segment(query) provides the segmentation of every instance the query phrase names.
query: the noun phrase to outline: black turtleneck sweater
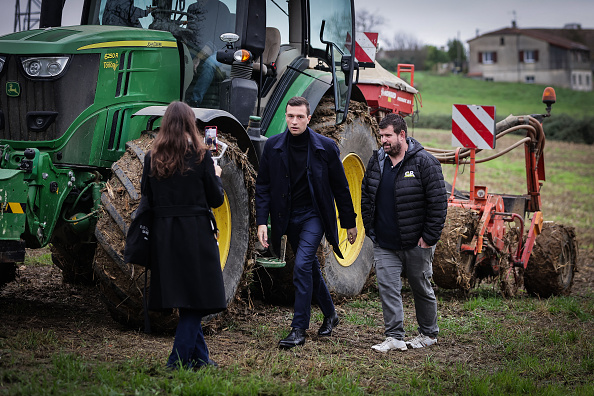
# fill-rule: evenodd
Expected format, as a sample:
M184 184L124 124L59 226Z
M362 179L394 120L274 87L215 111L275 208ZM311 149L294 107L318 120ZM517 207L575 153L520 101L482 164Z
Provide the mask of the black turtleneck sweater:
M295 137L288 131L289 164L291 195L291 207L295 208L307 206L311 206L312 203L307 176L307 165L309 138L309 130L307 129L301 134Z

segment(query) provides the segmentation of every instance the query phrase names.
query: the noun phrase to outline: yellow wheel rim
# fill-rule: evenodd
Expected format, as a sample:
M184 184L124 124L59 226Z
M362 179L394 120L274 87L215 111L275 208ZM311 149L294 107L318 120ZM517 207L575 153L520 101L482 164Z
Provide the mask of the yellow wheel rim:
M228 198L226 192L224 195L224 203L220 207L213 209L213 213L216 220L218 229L219 229L218 243L221 265L221 269L224 269L228 257L231 241L231 230L232 226L231 217L231 212Z
M335 255L338 263L342 266L347 267L353 264L359 255L364 242L365 235L361 213L361 185L365 171L363 163L358 155L354 153L350 153L342 161L346 176L349 186L351 197L356 215L356 224L358 232L355 243L351 245L348 241L347 229L341 228L339 219L337 218L339 242L341 251L344 258L342 259Z

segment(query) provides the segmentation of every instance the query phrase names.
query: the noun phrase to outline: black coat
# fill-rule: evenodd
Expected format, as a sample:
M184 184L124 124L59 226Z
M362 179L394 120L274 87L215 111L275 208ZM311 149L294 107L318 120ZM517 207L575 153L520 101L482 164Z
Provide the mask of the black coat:
M195 163L197 158L195 154L186 157L186 164L191 168L182 175L178 172L172 176L161 180L150 176L150 151L145 157L144 169L141 183L142 194L147 196L154 213L153 223L150 231L151 249L151 279L149 297L149 309L182 308L195 309L207 314L219 312L226 309L226 300L218 247L213 231L209 214L209 207L218 207L223 203L224 197L221 179L215 175L213 161L208 151L199 165Z
M426 151L418 141L411 137L407 138L408 147L398 172L395 177L394 190L395 207L397 218L397 225L400 229L402 250L407 250L416 246L420 237L430 246L435 245L440 238L447 212L447 197L440 163L436 158ZM376 242L374 229L376 210L375 202L385 160L390 160L381 147L380 150L374 151L369 161L362 184L362 192L361 205L363 221L367 236Z
M335 202L340 216L341 227L348 229L356 226L356 219L347 180L336 143L332 140L319 134L308 128L309 134L307 178L314 207L322 219L326 239L332 246L337 255L342 258L338 243L338 232ZM291 204L288 150L287 138L289 133L288 128L284 133L276 135L268 139L263 151L256 183L256 220L258 225L267 224L269 214L271 221L271 241L274 251L278 252L281 237L285 234L288 226Z

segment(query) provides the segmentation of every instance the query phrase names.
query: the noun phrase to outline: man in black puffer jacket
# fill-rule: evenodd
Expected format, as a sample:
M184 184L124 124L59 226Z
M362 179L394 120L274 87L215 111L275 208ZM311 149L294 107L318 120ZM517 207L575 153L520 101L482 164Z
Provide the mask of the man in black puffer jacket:
M391 349L405 350L409 347L420 348L436 343L439 330L437 323L437 303L431 284L433 254L443 228L447 212L447 197L440 163L414 139L407 136L406 122L400 115L389 114L379 123L382 147L374 153L369 161L362 185L361 209L366 234L374 243L374 257L385 326L386 341L371 347L376 351L386 352ZM403 310L401 294L401 275L404 271L413 292L419 335L411 340L404 342Z

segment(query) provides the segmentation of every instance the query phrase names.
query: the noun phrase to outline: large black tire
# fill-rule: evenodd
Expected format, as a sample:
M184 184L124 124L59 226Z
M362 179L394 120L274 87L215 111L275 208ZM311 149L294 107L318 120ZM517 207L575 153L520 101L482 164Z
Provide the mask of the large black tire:
M570 292L577 266L577 259L578 249L574 228L548 222L543 224L542 232L537 236L534 247L524 274L524 285L527 291L531 294L544 298L554 295L566 295Z
M63 223L54 231L50 246L52 260L55 265L61 269L64 282L74 284L78 284L89 285L94 283L93 268L93 263L96 247L96 241L94 237L87 241L83 240L70 229L68 224Z
M140 181L145 153L149 150L152 143L152 137L144 135L138 139L127 144L127 153L113 165L114 175L109 181L101 197L104 212L97 224L96 235L98 243L94 267L94 273L98 280L102 296L112 317L120 323L133 328L142 328L144 324L143 296L145 268L137 265L124 263L123 258L127 229L131 221L131 215L138 205L140 198ZM243 271L249 244L249 227L251 203L245 186L244 169L234 161L241 153L229 145L228 154L220 162L223 172L221 177L226 196L223 206L214 211L220 233L219 244L227 302L231 303L237 291ZM178 322L176 312L150 312L151 330L158 332L171 332ZM148 286L150 289L150 274Z
M17 267L16 263L12 262L6 263L0 263L0 290L7 284L15 280L17 272Z
M379 145L379 134L376 120L369 115L367 106L363 103L352 101L350 105L349 114L347 120L343 125L337 126L331 125L335 122L334 103L333 98L324 98L318 106L312 117L311 127L316 131L337 141L348 182L356 215L358 234L355 244L351 245L347 240L346 229L341 228L338 218L339 241L343 259L338 258L334 252L331 245L324 239L322 243L322 270L328 287L331 292L341 296L356 296L360 293L368 277L373 264L373 243L365 234L361 212L361 183L364 176L365 168L373 152Z

